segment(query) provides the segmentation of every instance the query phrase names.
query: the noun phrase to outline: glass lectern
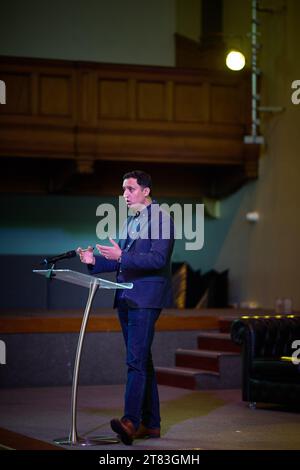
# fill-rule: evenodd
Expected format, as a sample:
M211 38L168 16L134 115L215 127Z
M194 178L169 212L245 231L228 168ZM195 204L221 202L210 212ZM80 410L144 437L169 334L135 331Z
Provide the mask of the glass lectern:
M89 315L93 300L96 292L98 288L109 289L132 289L133 285L132 283L116 283L102 279L97 277L67 269L47 269L45 270L33 270L34 273L40 274L50 279L56 279L60 280L84 287L89 288L89 293L81 325L77 347L76 355L73 372L71 411L71 427L69 437L54 440L55 443L63 445L86 446L117 443L120 441L113 437L102 437L86 438L80 437L77 433L76 419L77 409L77 400L78 378L82 347Z

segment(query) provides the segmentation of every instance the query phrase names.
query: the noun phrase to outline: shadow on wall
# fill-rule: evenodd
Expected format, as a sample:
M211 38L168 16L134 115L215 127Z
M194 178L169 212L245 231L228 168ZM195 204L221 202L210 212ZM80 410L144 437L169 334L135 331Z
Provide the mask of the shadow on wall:
M0 255L1 285L1 310L13 310L58 309L84 309L88 295L88 289L61 281L52 280L48 281L45 277L32 272L33 269L45 269L40 263L44 256L30 255ZM92 307L104 307L111 308L113 304L114 291L103 289L97 293ZM60 261L56 267L59 269L70 269L87 274L87 268L80 262L78 257L72 259ZM100 275L103 278L114 281L115 277L114 273Z
M186 308L194 308L198 309L205 308L228 308L228 269L222 272L211 270L203 274L198 270L194 271L187 263L172 263L172 270L173 307L181 309Z
M48 280L44 277L33 273L32 269L45 269L40 263L43 257L34 255L4 255L0 256L1 284L1 310L39 310L84 309L87 300L88 290L62 281ZM172 263L172 291L170 290L166 307L173 308L228 308L228 270L219 273L213 269L201 275L201 270L194 271L187 263ZM93 308L113 308L114 290L101 289L96 296L93 304ZM70 269L88 274L86 267L77 258L60 261L56 267L60 269ZM115 282L115 273L104 273L100 277Z

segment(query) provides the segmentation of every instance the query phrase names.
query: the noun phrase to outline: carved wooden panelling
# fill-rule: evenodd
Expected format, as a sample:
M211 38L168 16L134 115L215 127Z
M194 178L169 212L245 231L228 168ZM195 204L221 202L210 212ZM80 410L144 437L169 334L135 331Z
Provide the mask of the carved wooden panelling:
M138 92L137 93L137 107L138 105L137 115L138 119L145 120L158 120L162 121L166 120L167 116L167 112L166 105L167 107L166 96L166 82L161 82L139 81L137 85Z
M128 119L129 115L129 107L128 103L129 99L128 92L128 80L108 80L100 79L98 82L98 119L104 118L109 119Z
M71 76L47 75L39 75L39 93L38 97L39 107L39 114L44 116L71 117L72 109L72 91Z
M5 105L0 106L0 114L21 115L29 115L32 113L31 98L32 94L31 81L31 73L23 73L14 72L10 73L1 73L1 79L5 81L7 93Z
M219 85L213 84L211 87L211 118L212 122L219 123L238 123L242 121L241 108L241 98L240 89L236 86L232 85Z
M207 121L208 117L208 108L207 91L202 83L196 84L192 84L176 83L174 93L174 104L175 120L185 122L202 122Z
M235 75L230 72L193 70L164 67L121 65L79 62L0 57L0 79L5 81L7 92L7 103L0 106L0 156L64 158L91 162L95 160L179 163L188 163L210 165L239 165L246 168L250 154L253 175L259 154L244 151L243 136L249 134L249 119L250 77L246 72Z

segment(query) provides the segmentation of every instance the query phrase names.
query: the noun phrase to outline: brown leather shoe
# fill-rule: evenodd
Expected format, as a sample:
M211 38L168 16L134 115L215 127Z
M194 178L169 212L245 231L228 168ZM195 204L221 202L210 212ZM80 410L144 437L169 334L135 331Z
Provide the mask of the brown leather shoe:
M143 424L141 423L138 429L134 435L134 439L155 438L160 438L160 428L148 428Z
M136 430L135 429L133 423L129 420L125 418L119 419L116 418L111 420L110 424L113 431L119 435L122 442L126 445L131 445L133 441Z

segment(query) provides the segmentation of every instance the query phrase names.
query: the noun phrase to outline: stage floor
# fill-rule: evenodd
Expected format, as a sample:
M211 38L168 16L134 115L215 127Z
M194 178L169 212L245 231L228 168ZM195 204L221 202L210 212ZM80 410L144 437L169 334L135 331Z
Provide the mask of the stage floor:
M241 400L241 390L224 390L194 391L164 386L159 386L161 400L162 434L161 439L135 440L130 450L172 449L176 450L193 449L206 450L229 449L270 449L285 450L299 449L300 421L299 413L268 405L251 410ZM53 439L68 436L70 427L70 411L71 387L48 387L50 388L0 389L0 446L17 449L32 448L41 449L39 442L53 444ZM124 385L105 385L103 386L80 386L78 397L78 417L77 422L78 434L84 437L90 437L102 435L113 437L109 422L112 417L121 417L124 391ZM124 450L129 447L119 444L91 447L84 449ZM12 431L19 434L12 434L4 430ZM22 441L22 436L29 438Z

